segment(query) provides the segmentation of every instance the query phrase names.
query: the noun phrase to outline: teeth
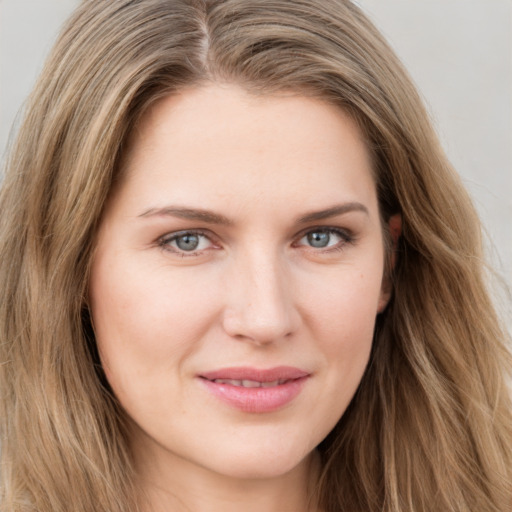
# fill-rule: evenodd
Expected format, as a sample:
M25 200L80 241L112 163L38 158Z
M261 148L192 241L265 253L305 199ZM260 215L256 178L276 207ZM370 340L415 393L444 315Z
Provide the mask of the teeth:
M260 387L262 383L256 381L248 380L243 380L242 382L242 386L247 388L251 388Z
M263 382L261 383L261 387L267 388L270 387L274 387L282 383L278 380L270 382Z
M260 387L267 388L274 387L282 384L287 381L282 379L281 380L277 380L269 382L262 382L250 380L244 380L222 379L214 379L213 382L220 384L226 384L239 387L252 388L256 388Z
M241 385L242 387L242 381L238 380L224 379L215 379L214 382L221 384L227 384L240 387Z

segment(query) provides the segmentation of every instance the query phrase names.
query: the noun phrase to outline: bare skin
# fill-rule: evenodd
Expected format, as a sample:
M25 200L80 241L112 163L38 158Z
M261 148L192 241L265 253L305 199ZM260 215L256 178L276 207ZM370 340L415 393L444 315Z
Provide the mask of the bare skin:
M311 512L317 508L308 502L309 492L318 475L318 458L315 450L343 414L357 388L369 358L376 315L386 306L390 294L383 284L384 249L377 197L369 156L357 125L343 112L318 100L293 94L265 97L251 96L235 85L212 84L163 99L151 107L135 130L122 169L124 179L111 197L100 227L90 283L91 306L100 355L109 383L134 424L131 439L141 483L152 511L236 512Z

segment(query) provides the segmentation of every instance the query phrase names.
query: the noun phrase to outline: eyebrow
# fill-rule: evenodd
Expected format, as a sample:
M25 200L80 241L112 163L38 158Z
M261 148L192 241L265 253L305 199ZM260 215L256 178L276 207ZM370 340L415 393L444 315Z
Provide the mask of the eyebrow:
M355 202L343 203L345 204L335 205L326 209L309 213L299 218L298 223L303 224L326 219L351 212L358 211L369 215L369 209L361 203Z
M157 216L170 216L188 220L199 221L218 225L231 226L235 223L226 216L204 209L191 208L175 206L169 206L158 208L151 208L138 215L139 218L143 218ZM351 212L358 211L370 215L367 207L358 202L351 202L333 206L323 210L310 212L300 217L297 222L303 224L326 219Z
M231 220L221 214L215 213L209 210L174 206L167 206L169 207L155 208L150 208L138 216L142 218L156 216L171 216L184 219L205 222L211 224L230 226L234 223Z

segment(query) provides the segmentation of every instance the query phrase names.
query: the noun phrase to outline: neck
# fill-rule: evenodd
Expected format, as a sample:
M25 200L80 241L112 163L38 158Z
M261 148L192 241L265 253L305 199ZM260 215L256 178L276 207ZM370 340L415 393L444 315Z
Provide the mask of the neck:
M245 512L317 512L318 508L312 502L311 498L319 473L319 458L316 452L307 457L289 472L268 478L241 478L223 475L201 467L183 459L172 458L166 462L152 458L136 461L144 502L140 508L145 512L237 512L241 510Z

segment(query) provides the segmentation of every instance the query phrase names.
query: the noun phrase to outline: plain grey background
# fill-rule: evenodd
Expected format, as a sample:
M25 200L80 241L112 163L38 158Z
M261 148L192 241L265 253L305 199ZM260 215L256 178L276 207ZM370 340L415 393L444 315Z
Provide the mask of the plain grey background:
M512 0L358 0L358 4L366 11L387 37L409 70L423 96L448 155L462 177L474 199L490 238L488 245L490 260L508 282L512 282ZM0 152L3 157L12 127L63 21L79 0L0 0Z

